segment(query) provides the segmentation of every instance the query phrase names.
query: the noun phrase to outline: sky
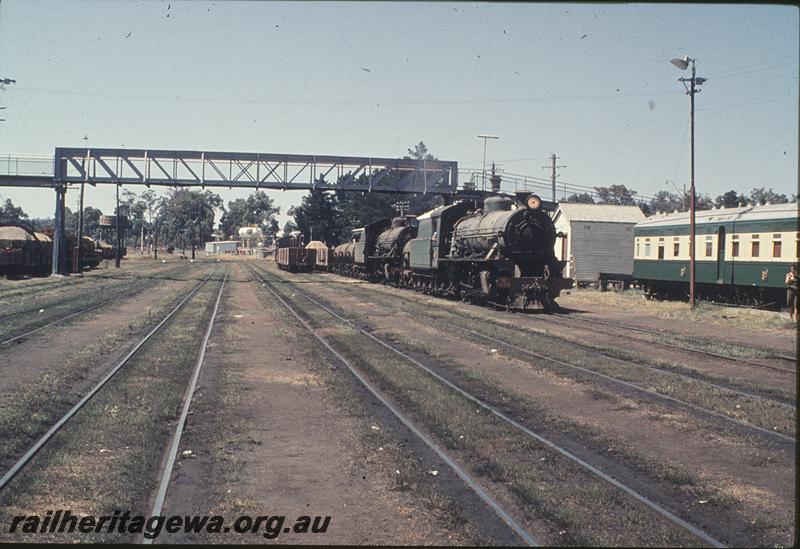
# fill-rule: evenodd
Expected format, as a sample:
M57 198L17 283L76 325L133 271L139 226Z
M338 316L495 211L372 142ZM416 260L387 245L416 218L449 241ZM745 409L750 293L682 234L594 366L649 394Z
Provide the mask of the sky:
M52 154L55 147L111 147L399 157L421 139L438 159L458 161L460 169L481 170L483 159L483 132L501 137L487 143L487 162L495 161L507 173L549 178L550 154L558 154L559 180L589 187L623 184L645 196L689 184L689 99L670 58L688 56L697 59L697 75L708 79L696 97L696 190L714 197L726 191L768 187L785 194L798 193L798 7L752 5L385 2L141 2L0 0L0 78L16 79L0 93L0 155ZM0 193L34 217L53 216L54 192L6 187ZM114 186L89 187L85 204L112 211ZM301 200L302 192L271 191L285 222L287 209ZM221 190L224 201L246 196L249 191ZM66 203L75 210L77 191L69 191Z

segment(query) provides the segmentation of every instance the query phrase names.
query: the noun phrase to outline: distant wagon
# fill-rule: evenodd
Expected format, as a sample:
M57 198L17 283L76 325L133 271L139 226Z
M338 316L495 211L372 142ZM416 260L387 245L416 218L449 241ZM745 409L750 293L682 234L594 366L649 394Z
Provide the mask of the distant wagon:
M306 246L306 250L314 250L314 263L313 268L319 270L328 270L329 266L329 249L322 241L312 240Z
M316 249L307 249L303 244L303 235L298 231L294 231L289 234L276 239L276 261L279 268L290 272L311 271L314 266L316 255Z
M781 304L785 297L785 276L790 266L798 263L798 203L705 209L696 213L695 263L697 298L746 304ZM685 212L650 217L635 226L634 275L648 296L659 298L687 298L689 290L689 214Z

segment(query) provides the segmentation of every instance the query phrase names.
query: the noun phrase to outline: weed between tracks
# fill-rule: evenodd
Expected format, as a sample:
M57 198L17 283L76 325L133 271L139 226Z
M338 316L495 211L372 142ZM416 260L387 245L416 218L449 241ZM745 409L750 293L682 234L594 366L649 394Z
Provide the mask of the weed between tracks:
M200 290L131 360L48 444L6 489L2 495L4 519L17 514L40 514L49 509L71 509L74 514L111 514L115 509L131 510L132 514L149 514L150 498L156 486L166 442L174 427L188 379L220 285L210 282ZM121 534L98 534L83 536L65 534L53 540L108 541L131 540ZM47 541L43 535L29 541Z
M92 287L82 286L75 288L65 296L63 291L59 292L54 300L38 295L19 298L19 307L3 308L3 312L16 316L2 319L0 330L0 340L37 328L67 315L114 298L123 299L140 293L154 286L163 278L186 270L185 266L174 266L153 276L107 281L92 285ZM61 329L78 320L78 316L58 324L57 328ZM84 319L97 311L92 311L79 318ZM107 304L103 307L113 307L113 302Z
M421 344L418 338L409 340L395 334L381 331L381 335L435 358L437 365L446 364L449 370L457 372L460 384L501 410L509 410L509 415L540 432L566 436L601 456L600 463L605 457L615 464L622 464L630 473L639 478L644 477L657 483L653 488L656 497L682 501L677 507L694 508L700 503L711 524L726 524L719 531L746 544L769 544L786 545L792 538L792 529L787 527L787 509L777 509L767 493L760 496L723 485L712 485L681 467L670 466L656 456L649 456L638 453L631 445L584 424L568 421L561 417L551 417L547 410L536 406L528 399L504 389L479 370L452 363L432 349ZM786 466L786 456L752 444L748 437L738 437L743 449L747 448L748 464L755 467ZM426 317L430 312L408 299L394 299L389 303L378 296L380 290L369 288L370 300L389 307L408 310L409 306L413 307L411 313L415 319L438 329L447 326L439 319L427 323ZM641 403L594 387L591 394L594 398L614 401L618 410L636 410ZM656 418L672 421L667 410L659 411L659 406L647 403ZM496 479L498 467L487 462L482 471ZM697 427L693 422L678 426L694 432ZM364 287L349 294L363 300ZM707 443L713 445L717 437L709 432ZM666 492L661 495L658 483L662 484ZM744 506L739 505L746 499L748 504ZM677 492L667 495L671 489ZM473 324L469 328L478 328Z
M419 321L438 329L457 332L460 328L475 330L483 334L527 350L640 386L644 389L666 395L765 429L786 434L793 434L795 430L795 411L791 408L780 405L766 398L744 396L728 390L711 387L690 379L677 377L669 372L656 370L642 366L632 368L635 364L570 346L567 340L547 334L537 333L527 330L522 333L488 322L476 324L474 318L465 318L453 312L438 310L434 311L410 300L403 299L400 304ZM587 382L588 375L565 366L522 354L515 354L516 358L524 361L539 369L551 370L564 377L583 383ZM389 306L397 306L397 302L389 304L381 297L376 295L369 298Z
M326 313L315 309L300 297L291 300L329 339L336 348L347 356L422 425L439 438L445 447L459 456L462 463L467 462L480 474L493 481L495 486L514 500L530 521L545 521L549 528L546 539L554 544L599 545L695 545L697 540L676 527L664 521L575 466L536 443L427 375L392 355L351 328L335 324ZM288 294L291 290L279 288L279 293Z
M308 365L316 373L331 392L332 401L360 425L357 434L362 440L367 452L365 459L370 462L377 462L385 472L394 491L412 493L424 504L426 512L432 515L442 527L452 537L453 543L481 546L496 544L486 533L484 528L469 519L460 503L442 491L429 472L430 467L425 465L423 458L393 427L377 430L371 428L376 422L376 412L370 404L371 397L348 372L342 376L344 367L331 361L326 351L322 351L316 344L307 348L309 354ZM283 335L296 335L296 319L270 297L267 290L257 292L259 299L269 314L282 319L282 325L288 327L278 331ZM240 470L232 455L224 459L231 462L232 472Z

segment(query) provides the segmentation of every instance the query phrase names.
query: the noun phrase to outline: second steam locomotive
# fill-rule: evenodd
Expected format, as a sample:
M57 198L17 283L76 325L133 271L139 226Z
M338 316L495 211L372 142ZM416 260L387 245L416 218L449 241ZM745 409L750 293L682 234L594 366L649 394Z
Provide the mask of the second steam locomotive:
M496 196L485 199L481 208L471 199L436 208L417 217L412 216L380 220L353 231L350 241L335 247L326 256L325 265L314 261L314 268L401 287L412 288L429 294L462 299L469 302L508 308L526 308L535 304L545 310L552 309L561 290L571 287L571 281L562 277L564 263L556 259L554 252L556 232L551 218L539 196L520 194L515 202L510 197ZM291 252L282 251L278 242L278 264L283 269L298 270L288 262ZM319 242L308 245L319 247Z

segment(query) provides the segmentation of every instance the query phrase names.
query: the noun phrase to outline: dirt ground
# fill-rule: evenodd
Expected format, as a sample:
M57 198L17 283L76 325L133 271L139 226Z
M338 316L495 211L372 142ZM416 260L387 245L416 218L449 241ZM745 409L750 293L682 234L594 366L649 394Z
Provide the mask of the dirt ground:
M588 289L563 292L558 301L560 306L593 318L656 330L664 330L689 336L723 340L744 346L751 345L761 348L771 349L792 356L797 355L797 326L790 323L787 314L782 313L700 304L696 313L689 313L687 303L673 302L645 302L642 297Z
M411 349L425 349L435 357L443 357L459 371L471 371L520 398L527 399L545 408L550 416L578 427L575 432L550 433L577 451L593 453L612 468L616 457L632 450L642 459L664 470L691 478L694 486L690 492L698 497L688 503L699 512L713 494L726 504L719 511L721 516L736 513L765 527L769 516L771 537L784 543L791 539L786 527L791 523L795 490L793 458L767 449L749 445L742 439L703 424L685 413L663 410L651 404L643 404L599 390L590 383L578 383L521 360L509 352L453 334L443 337L440 330L426 326L401 306L407 295L403 291L376 285L370 286L396 300L397 306L393 307L364 295L344 293L342 287L355 287L344 282L340 284L310 283L302 285L302 290L322 297L386 335L409 345ZM597 433L608 442L608 448L598 454L584 438L585 428ZM476 307L446 301L455 309L473 313ZM415 302L434 303L442 301L412 294ZM620 478L632 473L619 469ZM620 315L628 323L631 316Z
M461 534L443 527L440 518L425 510L427 505L412 491L398 491L380 455L383 448L364 445L363 431L385 429L380 423L366 423L342 410L315 364L308 337L287 326L286 320L261 305L243 268L228 287L224 313L213 334L193 406L193 413L179 453L192 452L178 464L165 505L165 514L220 514L231 520L240 514L263 515L285 515L288 521L303 515L331 516L329 531L319 534L282 534L276 541L282 543L345 544L450 544L467 542ZM251 534L241 539L226 536L212 541L265 543L263 536ZM179 541L198 541L194 536Z
M65 351L73 352L92 344L105 334L127 326L133 318L153 308L171 293L183 287L186 283L175 281L164 281L160 285L145 292L139 293L119 303L103 307L99 311L64 326L55 326L5 347L0 348L0 362L14 369L15 376L0 376L0 407L7 395L18 393L29 388L48 369L58 365L65 357ZM126 346L120 346L114 354L103 356L104 360L86 372L86 379L90 381L101 376L107 364L113 363L114 359L122 357L126 350Z
M511 534L485 530L486 510L478 512L466 498L450 504L451 491L444 490L447 474L420 452L407 434L401 434L375 403L341 384L348 376L273 302L266 301L241 260L236 261L220 308L179 452L163 515L223 515L229 522L240 516L286 516L287 527L299 516L331 516L326 533L281 532L273 541L258 533L211 536L161 534L158 542L445 545L518 542ZM513 315L375 285L368 286L391 301L369 298L369 292L345 292L362 283L330 275L282 275L309 282L301 287L360 317L376 334L388 337L470 389L495 388L505 406L530 402L544 412L530 426L645 493L697 514L711 533L729 527L737 538L782 545L790 542L795 486L794 456L704 423L687 412L672 410L559 374L511 352L427 325L401 304L438 305L452 313L493 319L499 328L524 337L524 329L608 347L619 343L620 337L592 332L590 327L546 326L542 315ZM19 405L19 395L46 381L48 370L62 366L107 333L126 333L128 338L88 366L55 398L68 400L101 376L109 363L122 356L139 334L142 315L196 282L183 278L164 281L122 302L0 350L0 415ZM706 310L692 318L673 305L639 307L628 299L621 308L614 297L577 293L563 296L559 304L581 316L795 354L796 334L770 317L768 329L758 330L759 315L738 312L734 327L724 327L724 308L710 321ZM687 364L706 373L793 392L794 375L746 368L737 364L665 349L657 358ZM119 273L126 276L159 268L162 264L135 257ZM636 340L624 347L630 353L648 354L648 342ZM422 477L406 473L412 458ZM35 282L10 281L22 287Z

